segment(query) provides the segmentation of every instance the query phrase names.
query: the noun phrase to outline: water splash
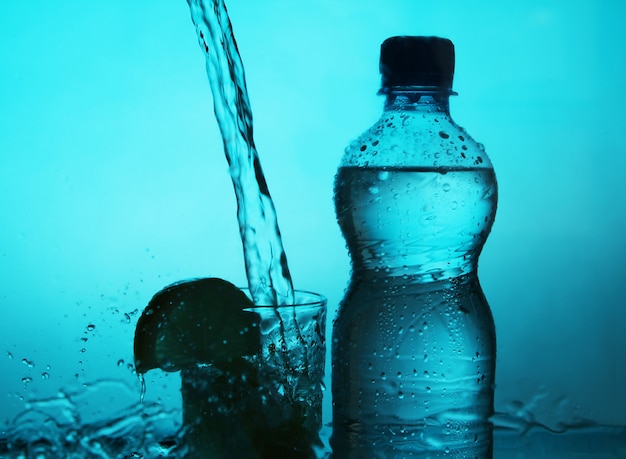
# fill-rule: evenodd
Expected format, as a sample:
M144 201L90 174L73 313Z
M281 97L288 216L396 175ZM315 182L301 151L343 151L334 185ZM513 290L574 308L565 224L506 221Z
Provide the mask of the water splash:
M30 458L75 459L86 457L108 459L175 457L171 454L177 442L176 436L180 426L180 410L167 410L157 403L136 404L136 387L118 380L100 380L60 391L53 397L27 400L24 404L24 410L8 424L0 427L0 457L14 459Z
M99 458L105 459L150 458L181 458L182 416L179 408L166 410L158 403L151 401L138 404L136 385L116 380L99 380L59 391L54 397L25 400L22 412L6 425L0 425L0 457L4 459L46 458L59 459ZM563 422L556 428L537 421L537 415L532 410L532 402L525 404L518 402L509 405L506 411L495 414L494 459L609 459L626 457L626 426L610 426L579 419ZM568 416L558 413L561 420ZM327 425L326 436L331 431Z
M249 288L255 304L270 305L289 304L293 302L293 286L282 243L275 210L261 167L259 158L253 139L252 113L246 87L244 69L237 47L229 17L223 0L187 0L196 29L200 46L206 57L206 67L213 96L214 110L222 136L238 205L237 214L244 253Z

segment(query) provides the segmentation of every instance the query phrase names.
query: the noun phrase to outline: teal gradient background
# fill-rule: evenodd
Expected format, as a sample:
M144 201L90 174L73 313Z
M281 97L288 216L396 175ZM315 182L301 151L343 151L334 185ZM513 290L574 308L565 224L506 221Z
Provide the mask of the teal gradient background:
M245 68L255 119L256 142L278 215L295 287L326 294L331 310L338 304L349 276L349 260L335 219L332 199L333 177L344 147L378 118L384 101L377 95L379 43L391 35L438 35L450 38L456 45L455 99L450 103L453 117L484 145L496 168L500 188L499 213L480 261L480 276L495 317L498 339L496 410L509 412L518 400L540 421L552 426L582 418L605 424L626 424L626 319L624 294L626 214L626 118L623 113L626 96L626 6L619 1L452 1L250 1L232 0L228 5ZM28 399L52 396L64 387L90 385L97 380L122 380L132 388L124 397L139 397L139 384L131 369L134 325L151 296L165 285L188 277L217 276L245 286L244 266L235 215L235 204L201 54L184 0L35 1L6 3L0 18L0 430L10 423ZM177 375L148 374L148 396L176 406L179 394ZM85 409L102 417L120 401L113 397Z

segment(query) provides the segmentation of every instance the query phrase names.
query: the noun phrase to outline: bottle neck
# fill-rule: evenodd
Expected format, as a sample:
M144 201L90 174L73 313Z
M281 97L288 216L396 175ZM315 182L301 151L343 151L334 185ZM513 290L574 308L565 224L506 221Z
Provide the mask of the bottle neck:
M384 111L413 111L420 112L425 114L429 113L450 115L449 102L450 95L457 95L453 92L429 91L402 88L398 89L391 87L380 91L386 96Z

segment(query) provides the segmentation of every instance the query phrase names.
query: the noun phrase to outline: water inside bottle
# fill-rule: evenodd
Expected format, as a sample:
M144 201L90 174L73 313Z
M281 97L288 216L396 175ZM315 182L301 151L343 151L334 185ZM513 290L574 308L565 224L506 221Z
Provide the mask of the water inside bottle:
M336 196L340 224L344 231L352 255L355 270L366 269L384 270L388 276L410 276L413 281L426 282L468 274L477 261L479 253L473 248L482 246L492 225L497 192L494 170L490 168L465 169L461 168L378 168L340 167L337 178Z
M355 457L370 451L385 457L434 457L446 450L449 457L490 457L492 400L495 356L494 326L489 308L475 276L476 263L493 221L497 198L495 175L492 168L410 167L343 167L338 170L335 192L338 218L352 257L354 275L335 325L334 336L341 347L337 349L350 363L335 358L333 395L336 409L334 420L340 426L333 435L333 445L338 452L350 451Z

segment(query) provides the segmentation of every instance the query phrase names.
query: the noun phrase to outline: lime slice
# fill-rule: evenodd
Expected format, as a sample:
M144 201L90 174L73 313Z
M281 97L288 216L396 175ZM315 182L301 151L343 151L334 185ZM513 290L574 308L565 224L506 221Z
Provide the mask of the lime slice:
M253 306L251 300L233 284L219 278L203 278L173 284L158 292L151 300L140 317L136 327L134 344L135 366L138 373L144 373L156 367L166 371L176 371L197 365L231 361L243 356L251 356L260 352L260 334L259 329L260 317L257 313L243 310Z

